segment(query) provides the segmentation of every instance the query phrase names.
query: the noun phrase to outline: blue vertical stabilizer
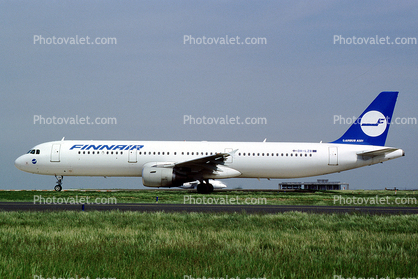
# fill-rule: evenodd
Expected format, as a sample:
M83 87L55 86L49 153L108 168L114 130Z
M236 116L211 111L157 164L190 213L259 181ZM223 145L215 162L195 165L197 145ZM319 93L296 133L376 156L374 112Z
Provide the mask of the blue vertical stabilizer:
M348 129L342 137L331 143L354 144L384 146L386 140L394 109L398 94L398 92L381 92L367 108Z

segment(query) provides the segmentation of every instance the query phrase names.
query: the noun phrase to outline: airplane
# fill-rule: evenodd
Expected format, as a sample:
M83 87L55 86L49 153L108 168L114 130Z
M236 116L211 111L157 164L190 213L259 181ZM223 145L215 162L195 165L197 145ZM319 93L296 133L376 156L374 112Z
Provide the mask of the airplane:
M178 141L153 141L65 140L42 143L36 146L15 160L15 166L23 171L35 174L53 175L57 178L56 191L62 191L62 181L65 176L142 177L143 185L149 187L179 187L187 183L198 180L197 193L211 193L214 188L209 180L213 179L242 178L253 178L282 179L308 177L340 172L383 162L406 155L402 149L384 146L387 136L398 92L389 91L380 93L358 118L339 139L328 143L278 142L236 142Z

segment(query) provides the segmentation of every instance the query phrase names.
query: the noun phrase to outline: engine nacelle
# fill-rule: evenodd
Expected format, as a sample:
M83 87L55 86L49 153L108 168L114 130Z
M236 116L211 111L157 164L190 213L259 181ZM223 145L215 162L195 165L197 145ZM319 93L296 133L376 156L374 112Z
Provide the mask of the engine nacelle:
M188 182L186 178L180 175L176 174L172 165L172 164L166 162L162 163L155 162L151 162L144 165L142 171L142 181L144 186L151 187L177 187L182 185L183 183Z

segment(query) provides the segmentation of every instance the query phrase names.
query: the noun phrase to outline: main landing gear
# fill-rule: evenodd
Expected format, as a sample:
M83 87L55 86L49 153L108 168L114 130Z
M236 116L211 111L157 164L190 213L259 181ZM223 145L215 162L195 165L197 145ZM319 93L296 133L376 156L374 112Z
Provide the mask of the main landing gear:
M202 179L199 184L197 186L197 192L203 194L209 194L213 192L213 185L208 182L208 180L203 181Z
M63 176L59 176L55 175L55 177L57 180L57 184L54 188L55 191L61 191L62 189L62 184Z

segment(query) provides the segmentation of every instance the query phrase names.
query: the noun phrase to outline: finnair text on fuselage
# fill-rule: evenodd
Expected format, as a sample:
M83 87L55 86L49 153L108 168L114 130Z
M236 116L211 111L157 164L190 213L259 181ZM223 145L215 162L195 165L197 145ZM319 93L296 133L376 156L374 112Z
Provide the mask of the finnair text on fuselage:
M104 145L82 144L74 144L69 150L79 149L80 150L127 150L139 150L145 146L143 145Z

